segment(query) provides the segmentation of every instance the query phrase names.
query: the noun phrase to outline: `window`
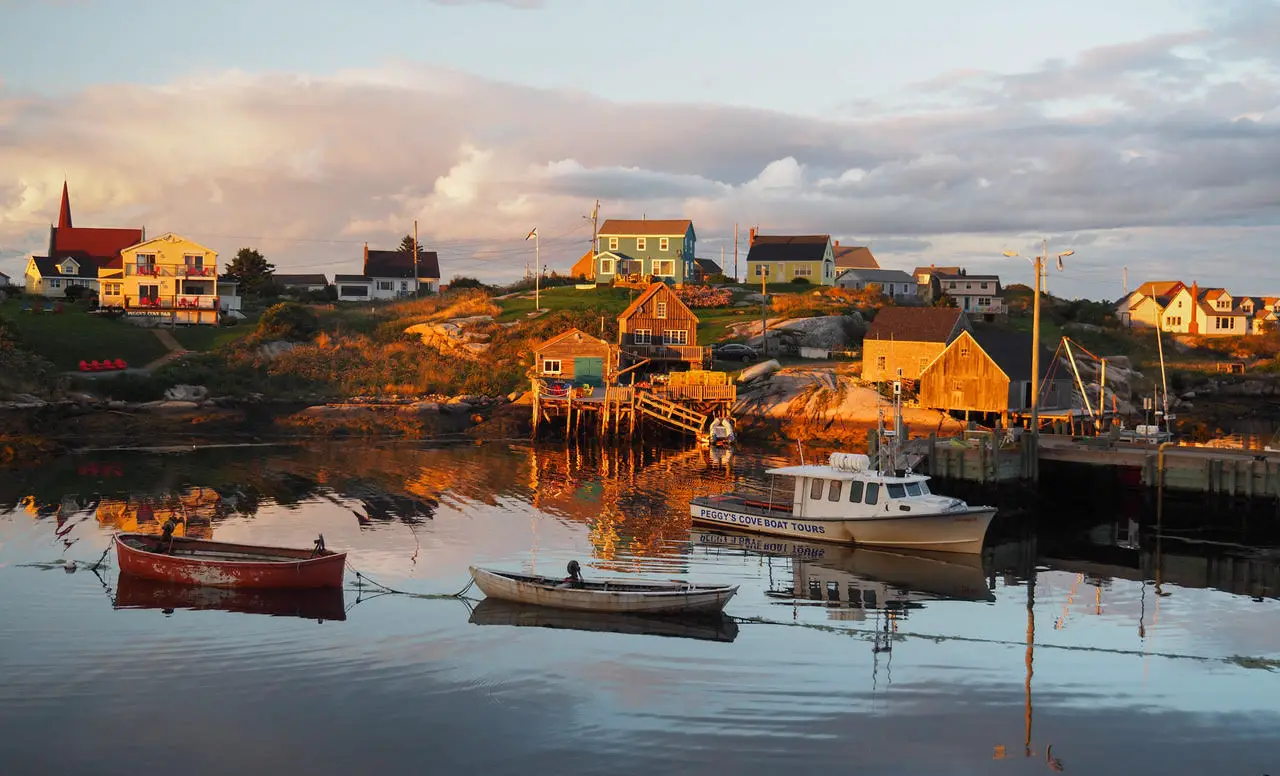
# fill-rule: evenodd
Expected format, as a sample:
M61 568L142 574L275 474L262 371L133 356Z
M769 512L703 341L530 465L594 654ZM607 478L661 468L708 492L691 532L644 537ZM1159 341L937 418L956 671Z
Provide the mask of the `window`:
M543 362L543 366L542 373L549 375L558 375L562 373L562 363L560 359L545 359Z
M828 491L828 501L833 502L837 502L840 500L842 491L842 482L838 481L831 481Z
M986 297L979 297L978 302L979 306L991 306L991 299Z
M657 302L655 308L655 317L659 319L665 319L667 316L667 302Z
M136 263L140 265L146 264L149 265L154 265L155 261L155 254L146 254L140 253L136 255Z
M821 499L823 490L824 482L826 481L819 479L814 479L811 481L810 494L810 500L817 500Z
M673 345L686 345L688 342L688 330L678 329L668 330L663 332L664 344Z
M928 357L919 357L919 367L921 371L925 370L928 365L929 361Z
M674 277L675 273L675 264L674 260L656 260L652 262L653 272L654 276L661 276Z
M390 281L383 281L379 280L381 281L377 281L377 286L378 290L385 291L389 291L393 289L393 283Z
M608 242L609 250L614 251L618 250L619 246L619 239L616 237L610 237Z
M159 295L159 285L140 285L138 288L138 294L140 298L147 299L158 299Z
M956 282L949 282L949 289L953 290L957 288L957 286Z
M646 250L647 242L646 238L641 237L636 239L636 247L638 251L642 251Z
M67 260L60 265L59 269L62 274L72 275L77 274L78 270L77 264L71 260Z
M664 237L659 239L659 251L669 251L669 238Z
M906 491L904 485L899 483L887 484L888 495L890 498L899 499L906 497Z
M914 483L906 483L907 495L914 497L922 495L921 484L913 482Z
M202 268L204 263L204 254L188 254L184 256L184 262L187 267L198 268Z
M812 269L809 265L794 266L793 273L793 277L805 277L807 278L812 276Z
M867 483L866 485L864 503L871 505L876 505L878 501L878 497L880 486L878 483Z
M876 357L876 368L882 370L887 369L887 357L882 355Z
M638 344L647 345L651 343L651 329L636 329L633 334L633 343Z
M769 268L767 264L757 264L755 268L754 274L759 277L762 276L766 277L769 276Z
M921 495L930 495L930 490L926 481L918 483L920 489Z
M959 349L959 353L961 357L968 357L969 353L969 348L967 343L963 343Z
M614 267L615 263L613 258L600 258L600 274L614 274Z
M51 278L47 281L50 288L61 288L61 278Z
M956 380L958 381L953 381L953 385L952 390L955 392L963 392L963 382Z
M863 492L863 482L859 480L852 480L850 483L850 487L848 499L849 503L861 503Z

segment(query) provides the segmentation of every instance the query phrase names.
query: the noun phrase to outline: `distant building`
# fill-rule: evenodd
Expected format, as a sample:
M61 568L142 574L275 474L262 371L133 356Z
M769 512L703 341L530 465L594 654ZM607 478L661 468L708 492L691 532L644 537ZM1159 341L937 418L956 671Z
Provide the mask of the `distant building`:
M311 274L281 274L277 273L272 276L272 280L278 285L286 289L311 292L316 291L324 291L329 285L326 275L321 273Z
M45 256L30 256L25 275L26 293L55 297L62 297L68 287L82 286L99 291L99 269L118 270L121 266L121 250L145 240L145 230L141 228L113 228L77 227L73 225L68 186L64 181L57 226L50 225L49 240Z
M591 281L595 279L596 275L595 264L595 250L587 250L580 259L572 265L569 273L570 277L584 281Z
M1190 288L1183 286L1172 298L1161 315L1161 330L1177 334L1188 334L1212 337L1249 335L1256 332L1253 323L1255 315L1240 308L1233 297L1223 288L1200 289L1194 281Z
M412 297L419 288L430 293L439 293L441 275L437 252L419 250L417 256L417 276L415 284L415 258L412 252L396 250L371 250L364 244L363 275L335 275L334 283L338 288L338 301L356 301L389 300Z
M962 271L960 266L950 266L940 267L931 265L926 267L916 267L912 273L920 287L922 297L927 304L932 304L940 293L940 289L937 284L933 282L934 276L938 274L957 275Z
M95 261L89 258L76 259L68 256L59 261L44 256L30 256L24 274L24 285L26 294L50 297L64 297L67 289L76 286L82 286L98 292L99 284L98 276L99 266Z
M680 300L670 286L661 282L654 282L643 292L618 316L619 344L624 359L633 363L645 359L701 365L705 359L705 350L697 345L697 316Z
M872 285L878 286L884 296L900 302L919 302L918 285L912 275L900 270L874 269L851 269L843 272L837 277L836 286L861 291Z
M578 385L589 385L600 388L617 368L617 350L605 341L574 328L548 339L534 348L534 373L537 377L568 380Z
M853 269L879 269L880 266L868 246L841 246L840 240L833 241L832 251L837 277L842 270Z
M963 332L972 330L972 326L962 310L946 307L890 307L879 309L863 342L863 379L872 383L898 379L917 380L924 369L952 342Z
M696 236L691 219L649 220L608 219L599 230L597 238L595 279L598 284L611 284L616 279L637 283L659 281L680 285L692 279L695 273L695 261Z
M217 252L173 232L124 248L119 268L100 270L101 292L99 298L100 306L122 308L130 317L150 317L173 323L215 325L219 322L221 306L219 298Z
M829 235L761 235L753 227L749 234L749 249L746 260L747 272L746 283L779 283L803 280L815 285L833 285L835 281L835 264L833 256L833 247Z
M988 274L970 274L963 268L954 274L933 273L929 283L938 285L934 293L925 293L926 299L936 299L939 293L952 299L954 304L972 317L981 317L987 321L1007 314L1002 289L998 275Z
M10 277L6 274L0 271L0 288L5 288L9 286L11 282Z
M1117 319L1124 325L1154 327L1158 325L1165 309L1173 298L1184 286L1180 280L1171 281L1155 281L1144 283L1117 303L1116 308Z
M701 258L696 258L695 262L694 275L693 280L697 282L705 282L711 277L723 274L723 270L717 262L711 259Z

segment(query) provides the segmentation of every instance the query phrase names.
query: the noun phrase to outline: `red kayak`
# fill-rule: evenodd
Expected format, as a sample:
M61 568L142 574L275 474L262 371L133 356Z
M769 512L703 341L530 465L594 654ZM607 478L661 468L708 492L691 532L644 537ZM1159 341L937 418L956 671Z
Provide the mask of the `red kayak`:
M313 549L292 549L225 543L191 538L132 533L122 533L115 538L120 573L148 579L179 584L232 588L336 588L342 585L346 554L325 549L322 536Z

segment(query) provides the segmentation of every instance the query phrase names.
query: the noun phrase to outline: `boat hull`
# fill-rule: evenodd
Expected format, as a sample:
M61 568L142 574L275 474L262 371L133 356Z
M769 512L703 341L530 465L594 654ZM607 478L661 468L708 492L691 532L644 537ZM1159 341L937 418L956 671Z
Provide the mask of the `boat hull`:
M490 598L486 598L474 607L469 621L473 624L517 626L681 638L726 642L733 642L738 632L738 625L732 618L722 613L688 617L672 616L658 617L639 614L590 612L544 607Z
M701 587L674 582L643 585L649 589L639 590L642 585L619 583L617 590L565 588L557 586L559 580L511 575L473 567L469 570L479 589L489 598L567 610L659 615L682 614L719 614L738 590L737 586Z
M777 514L770 516L741 511L709 499L695 499L691 504L691 517L695 522L722 526L736 530L805 540L934 551L976 553L981 551L987 529L997 510L993 507L975 507L948 512L836 519L820 519L798 518Z
M183 585L147 579L128 574L120 574L113 603L115 609L210 610L281 617L294 617L322 621L341 621L346 619L344 596L341 588L292 589L288 588L214 588L205 586Z
M162 541L158 537L142 534L118 534L115 540L120 573L147 579L178 584L228 588L280 588L303 589L341 587L347 554L327 551L313 558L311 550L240 545L180 537L173 538L172 552L151 551ZM198 556L192 553L260 558L248 560Z

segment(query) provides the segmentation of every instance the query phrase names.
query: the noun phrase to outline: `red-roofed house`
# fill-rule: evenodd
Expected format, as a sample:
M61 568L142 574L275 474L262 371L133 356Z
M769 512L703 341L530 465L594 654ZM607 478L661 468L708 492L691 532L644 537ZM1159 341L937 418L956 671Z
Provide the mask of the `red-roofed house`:
M77 285L86 286L98 291L98 271L102 269L118 270L122 267L121 250L145 240L145 228L113 228L77 227L73 226L68 187L64 181L57 226L51 226L46 257L30 257L25 280L28 293L59 297L64 295L67 287Z
M1211 336L1238 336L1257 333L1252 325L1253 315L1239 308L1234 299L1225 289L1215 288L1202 290L1194 282L1190 288L1183 286L1170 300L1161 315L1161 330L1172 333Z

